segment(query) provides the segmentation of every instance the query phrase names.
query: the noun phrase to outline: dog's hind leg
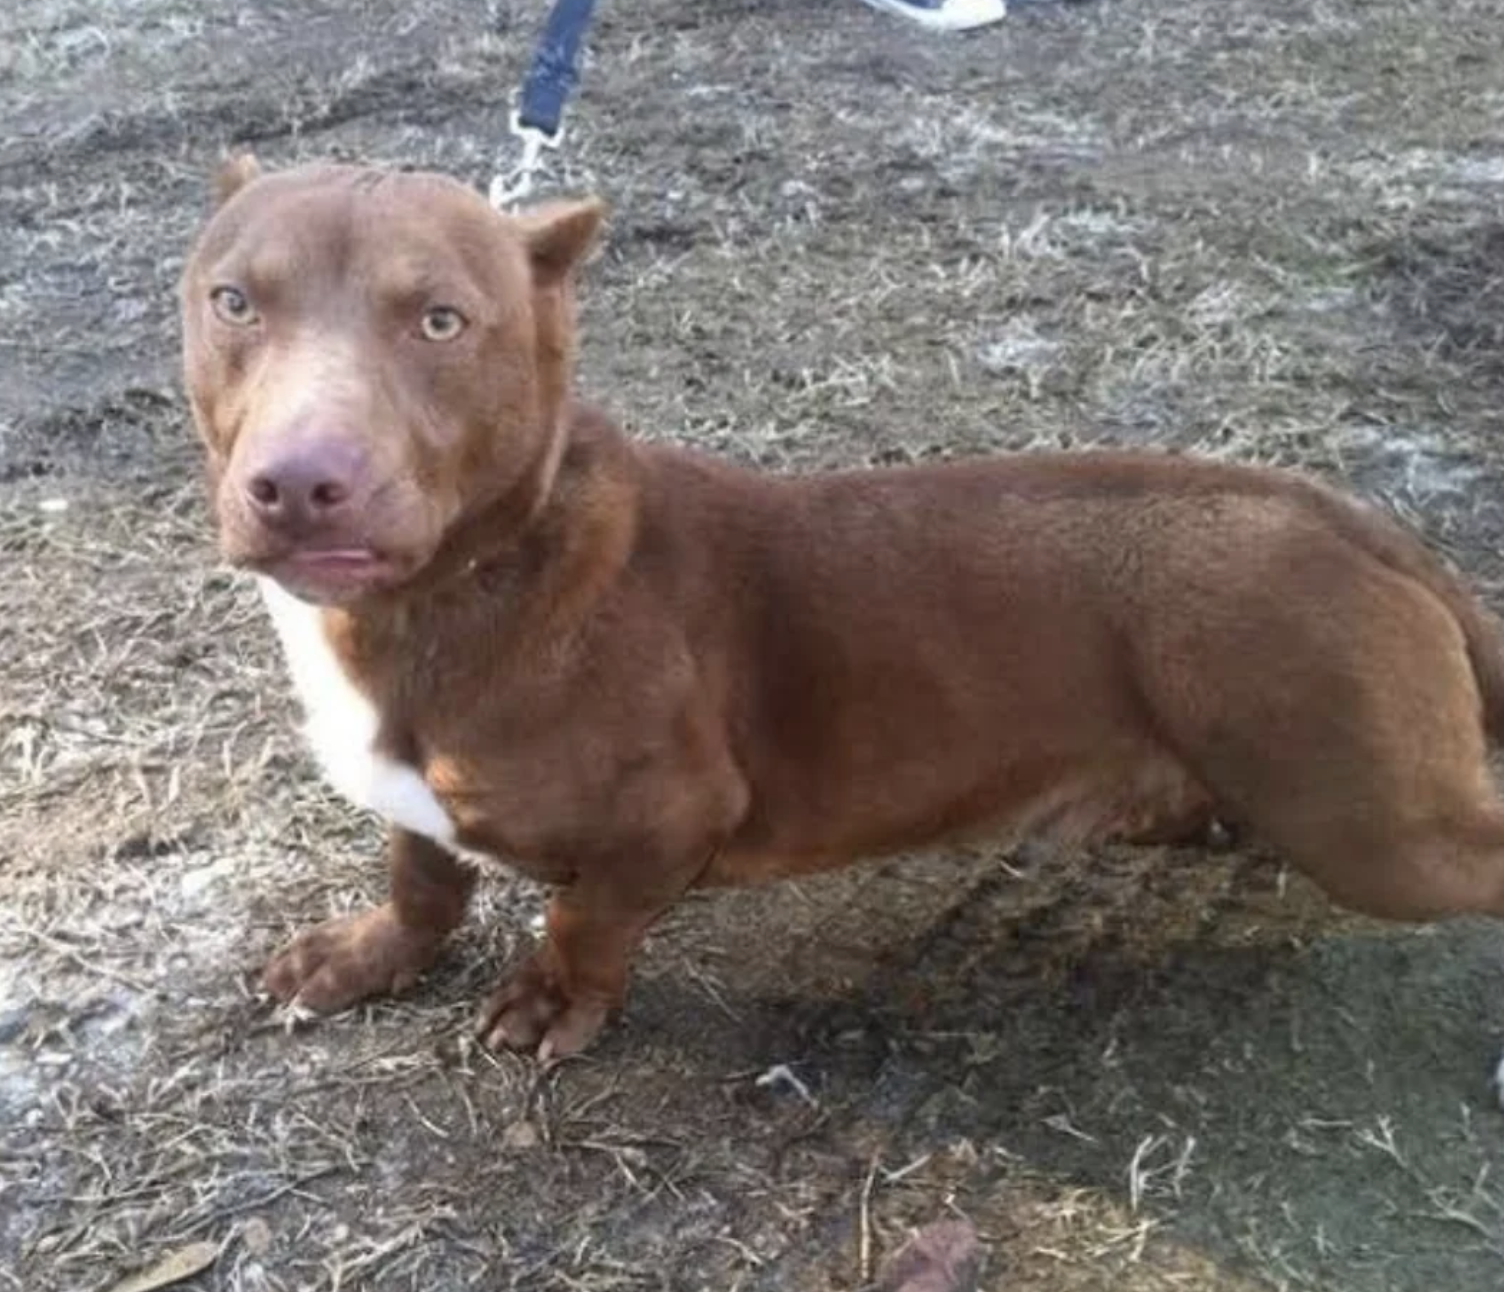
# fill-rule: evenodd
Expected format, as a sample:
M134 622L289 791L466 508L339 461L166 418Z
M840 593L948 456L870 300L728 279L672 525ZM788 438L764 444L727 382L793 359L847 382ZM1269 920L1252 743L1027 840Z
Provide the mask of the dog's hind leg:
M1421 584L1370 562L1316 550L1311 559L1330 563L1306 597L1298 584L1265 601L1244 590L1234 610L1186 628L1146 669L1147 691L1166 739L1234 820L1252 829L1344 906L1385 918L1425 921L1474 911L1504 916L1504 808L1489 773L1482 701L1463 633L1450 611Z

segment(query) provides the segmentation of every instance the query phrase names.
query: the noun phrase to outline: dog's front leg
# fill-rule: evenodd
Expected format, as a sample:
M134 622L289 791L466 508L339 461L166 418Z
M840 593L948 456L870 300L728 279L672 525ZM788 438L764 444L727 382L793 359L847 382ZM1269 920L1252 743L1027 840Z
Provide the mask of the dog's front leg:
M265 970L263 985L274 997L323 1013L334 1012L369 997L408 989L437 958L448 935L463 919L475 881L475 872L433 841L397 828L389 842L390 899L380 907L327 921L299 935L273 958Z
M584 878L557 892L547 908L545 940L488 999L478 1019L477 1033L489 1047L535 1050L543 1062L576 1053L589 1044L605 1023L609 1014L624 1002L630 962L650 925L675 899L647 901L641 893L626 896L615 888Z

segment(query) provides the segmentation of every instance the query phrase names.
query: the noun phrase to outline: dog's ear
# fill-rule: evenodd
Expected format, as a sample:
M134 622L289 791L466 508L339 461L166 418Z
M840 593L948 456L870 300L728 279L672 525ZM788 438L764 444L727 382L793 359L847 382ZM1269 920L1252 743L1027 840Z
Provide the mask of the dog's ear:
M602 201L592 198L580 201L552 202L521 214L517 217L537 280L542 284L555 283L567 277L581 262L592 247L604 221L606 209Z
M231 155L223 160L215 174L212 186L213 200L216 208L222 206L241 189L262 174L262 167L254 155L247 152Z

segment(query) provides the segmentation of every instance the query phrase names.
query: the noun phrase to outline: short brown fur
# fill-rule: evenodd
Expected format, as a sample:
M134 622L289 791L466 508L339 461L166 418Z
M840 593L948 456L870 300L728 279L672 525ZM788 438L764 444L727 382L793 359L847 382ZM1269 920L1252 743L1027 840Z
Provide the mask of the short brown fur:
M1358 503L1296 476L1173 457L1108 453L1024 455L942 466L771 478L683 450L628 442L601 413L571 402L571 272L593 241L600 208L576 203L513 220L443 178L325 167L262 176L242 162L221 177L222 205L193 251L183 288L187 385L209 458L225 554L325 606L322 625L346 671L378 708L385 750L419 768L471 849L498 855L556 888L543 947L491 997L479 1025L486 1039L559 1055L586 1045L624 995L629 959L651 921L692 887L765 881L976 832L1050 832L1070 840L1178 829L1215 814L1264 837L1344 904L1402 920L1504 910L1504 813L1485 767L1486 737L1504 733L1504 656L1498 627L1452 574L1401 527ZM313 929L272 961L266 983L276 995L328 1010L413 981L462 917L474 878L446 849L399 828L392 833L392 900L378 910ZM256 508L256 476L271 464L337 483L337 506L273 525ZM442 347L412 345L410 320L435 305L460 304L470 327ZM379 569L356 580L304 560L335 543L380 553ZM259 318L251 328L217 319L209 295L227 281L250 293Z

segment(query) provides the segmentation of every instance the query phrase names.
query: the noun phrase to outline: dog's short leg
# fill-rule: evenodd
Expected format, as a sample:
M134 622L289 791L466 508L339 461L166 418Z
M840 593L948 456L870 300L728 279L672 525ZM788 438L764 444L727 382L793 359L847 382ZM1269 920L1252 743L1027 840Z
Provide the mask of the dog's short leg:
M630 961L650 925L670 903L646 905L639 899L626 899L583 881L556 893L548 906L546 941L488 998L476 1027L487 1046L535 1050L543 1061L579 1052L598 1034L611 1011L624 1003Z
M436 959L448 934L462 921L476 879L473 870L431 841L402 830L395 830L389 844L390 900L378 908L328 921L300 935L272 959L264 973L264 987L275 997L320 1012L332 1012L374 995L399 992L411 986Z

